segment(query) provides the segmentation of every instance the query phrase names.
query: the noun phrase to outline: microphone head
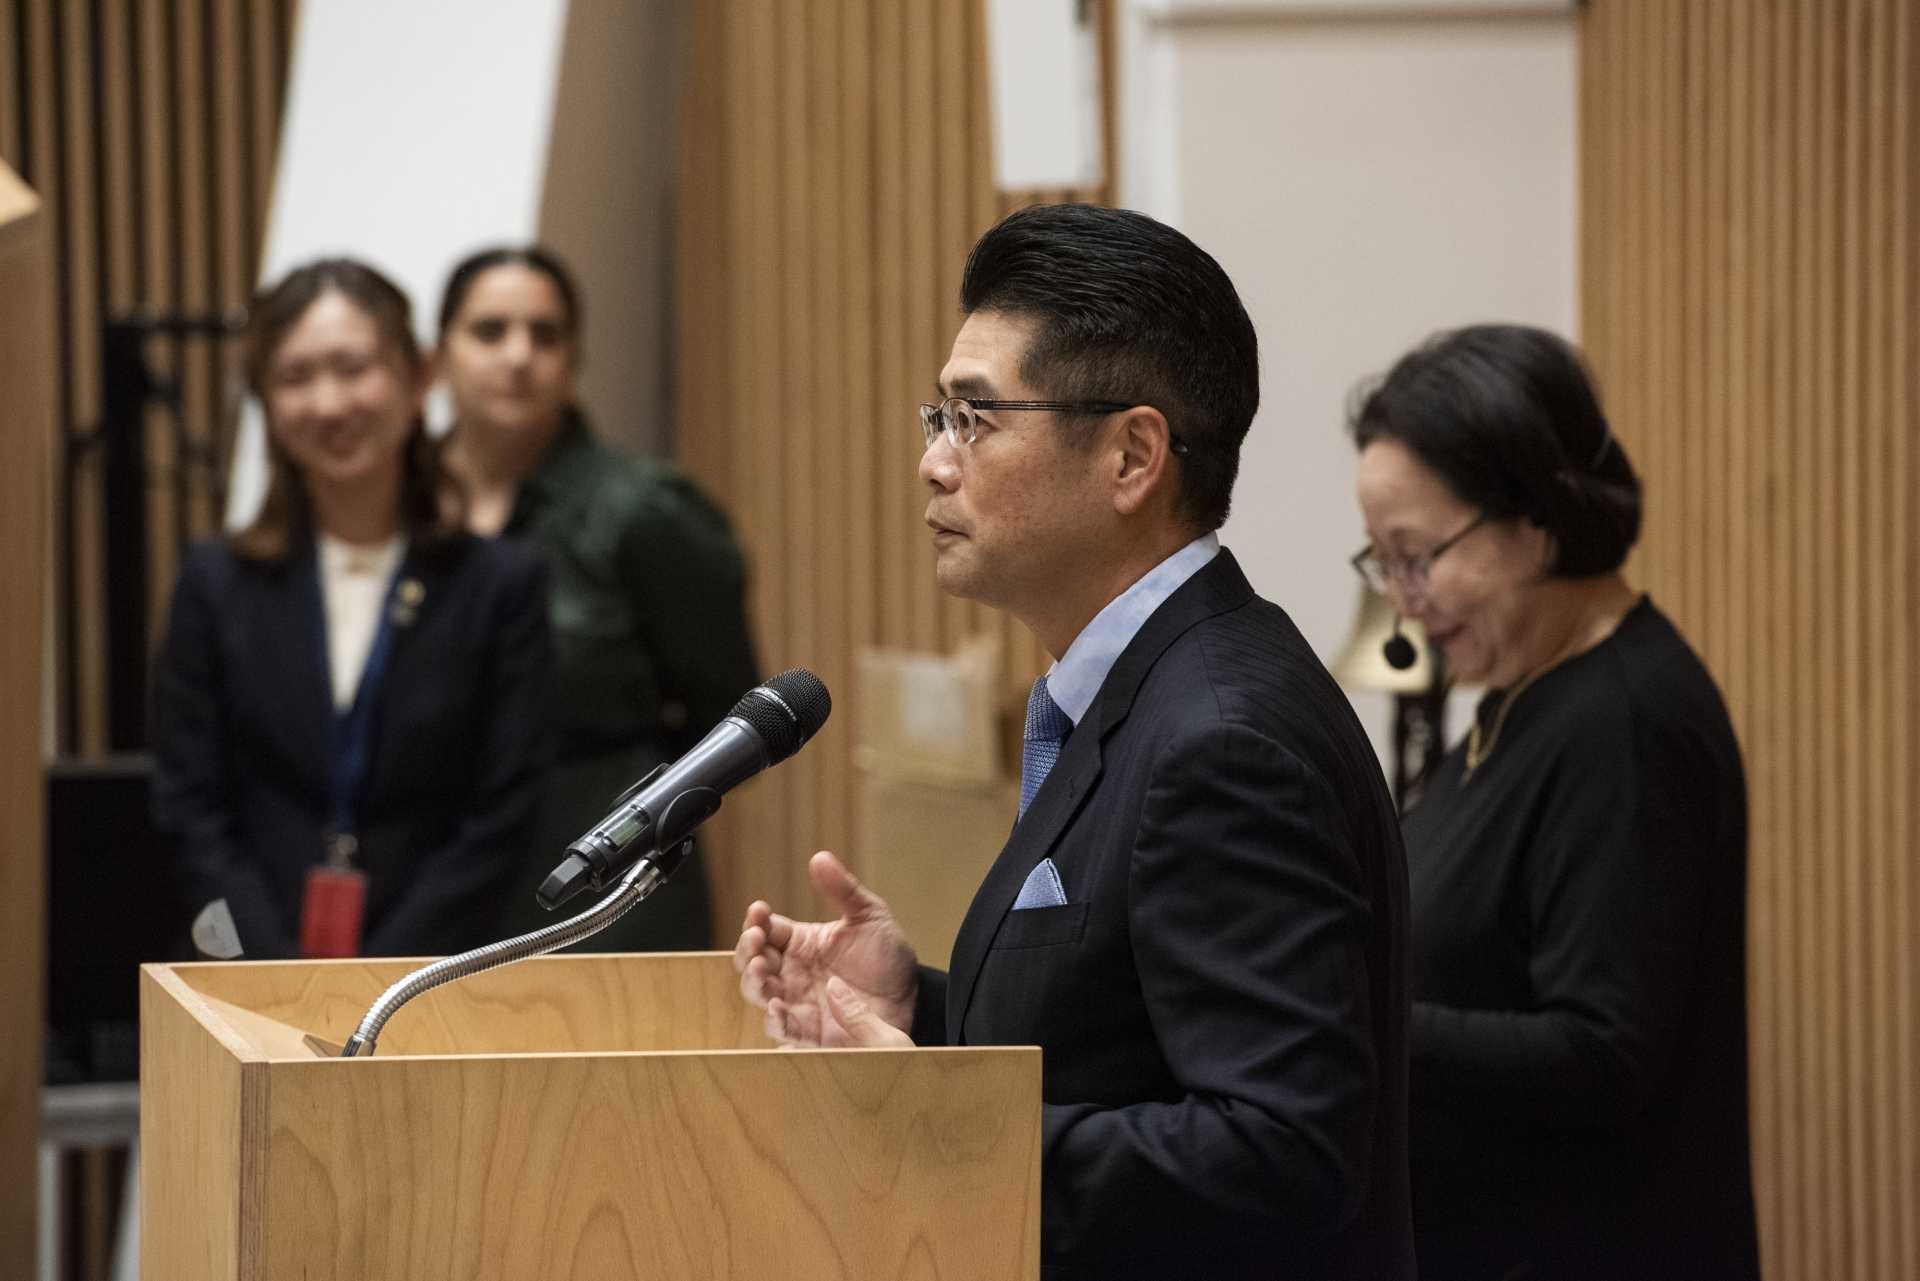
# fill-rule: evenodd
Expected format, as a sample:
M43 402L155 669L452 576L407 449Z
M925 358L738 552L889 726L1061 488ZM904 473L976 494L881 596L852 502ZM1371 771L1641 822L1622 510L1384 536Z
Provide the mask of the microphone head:
M783 761L799 750L824 724L831 712L831 697L819 678L805 669L795 668L783 672L751 690L738 701L729 715L744 722L757 733L767 746L769 766Z
M1382 653L1387 663L1396 670L1404 671L1414 666L1417 660L1417 652L1412 642L1398 630L1396 622L1396 631L1382 644Z

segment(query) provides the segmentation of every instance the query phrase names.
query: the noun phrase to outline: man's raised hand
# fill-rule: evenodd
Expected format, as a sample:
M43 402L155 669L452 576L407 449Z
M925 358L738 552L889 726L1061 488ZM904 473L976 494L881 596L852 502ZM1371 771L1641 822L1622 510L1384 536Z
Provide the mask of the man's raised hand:
M832 1047L907 1043L917 988L916 956L885 902L865 887L830 853L822 850L809 861L809 878L839 917L825 922L799 922L775 913L764 900L749 906L733 958L744 998L766 1011L766 1033L783 1044ZM845 987L829 992L828 981L836 977Z

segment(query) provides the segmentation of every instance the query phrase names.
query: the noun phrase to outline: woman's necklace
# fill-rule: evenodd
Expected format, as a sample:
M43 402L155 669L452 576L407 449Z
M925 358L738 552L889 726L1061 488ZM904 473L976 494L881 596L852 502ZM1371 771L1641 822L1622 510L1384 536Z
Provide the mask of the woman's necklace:
M1480 718L1476 717L1468 736L1463 782L1470 780L1476 770L1493 751L1511 708L1534 681L1558 664L1557 660L1536 668L1525 676L1502 700L1487 731L1483 734Z
M1589 639L1583 628L1568 645L1564 646L1545 662L1528 672L1503 698L1487 730L1483 734L1480 718L1476 716L1468 736L1463 782L1470 781L1475 771L1493 752L1510 711L1531 684L1566 661L1584 652L1599 642ZM1612 632L1610 626L1601 637Z
M1614 634L1639 598L1617 581L1614 587L1604 587L1598 603L1589 607L1583 622L1576 626L1564 644L1544 662L1527 673L1502 700L1484 734L1478 714L1469 732L1462 783L1470 781L1475 771L1493 752L1512 707L1535 681L1567 661L1596 647Z

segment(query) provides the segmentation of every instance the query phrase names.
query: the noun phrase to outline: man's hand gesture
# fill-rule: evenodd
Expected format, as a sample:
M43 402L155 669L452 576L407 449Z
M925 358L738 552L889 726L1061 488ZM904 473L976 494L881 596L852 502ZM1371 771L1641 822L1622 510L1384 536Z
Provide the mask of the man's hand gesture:
M764 900L749 905L733 958L745 999L766 1011L766 1033L784 1044L823 1047L908 1045L918 981L915 954L884 901L859 883L829 851L815 853L807 869L814 887L840 915L835 921L801 923L775 913Z

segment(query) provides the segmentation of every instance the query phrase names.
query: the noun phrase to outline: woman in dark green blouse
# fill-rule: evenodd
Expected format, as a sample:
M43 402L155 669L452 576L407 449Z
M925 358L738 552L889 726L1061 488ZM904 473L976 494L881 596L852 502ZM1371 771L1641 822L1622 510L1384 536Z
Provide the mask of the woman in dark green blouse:
M452 272L440 307L440 366L457 414L448 458L468 490L469 524L475 532L530 540L545 553L552 575L551 618L557 652L556 764L547 789L540 834L508 903L505 930L532 929L557 919L536 907L533 891L572 841L603 816L616 797L649 769L691 747L758 678L746 615L744 558L723 514L669 463L622 454L597 443L574 399L582 300L568 271L550 251L532 247L489 249L465 259ZM705 949L712 942L707 877L695 858L660 892L584 947L593 950Z
M1467 739L1446 756L1404 819L1411 901L1410 1159L1419 1268L1425 1280L1758 1277L1749 1161L1745 999L1746 795L1739 748L1714 680L1669 621L1619 573L1640 526L1640 484L1573 348L1541 329L1480 325L1439 336L1403 358L1357 408L1358 494L1371 542L1354 563L1400 612L1420 621L1458 679L1488 688Z

